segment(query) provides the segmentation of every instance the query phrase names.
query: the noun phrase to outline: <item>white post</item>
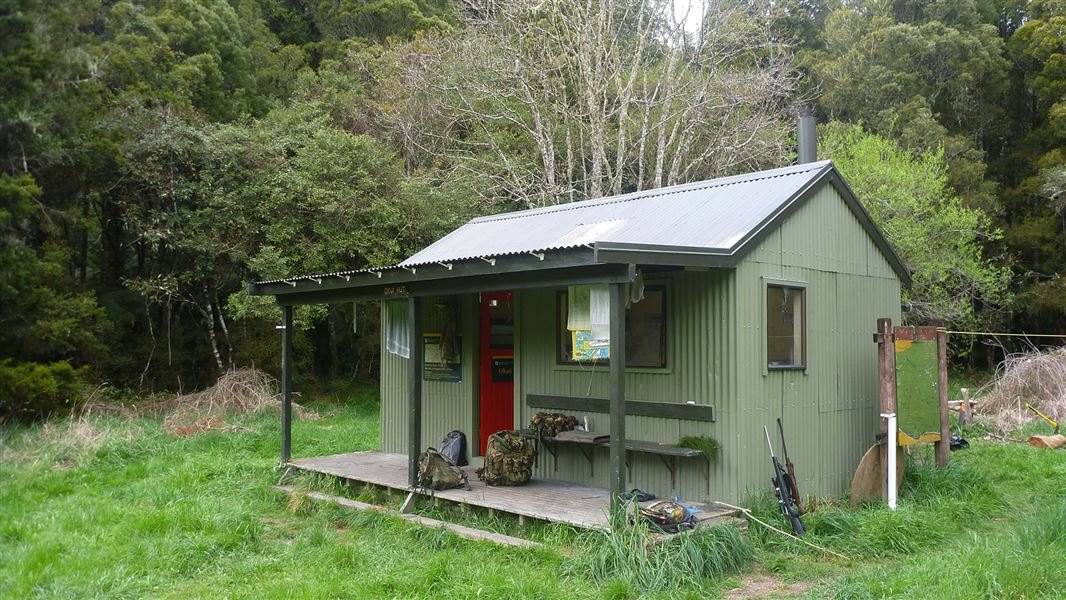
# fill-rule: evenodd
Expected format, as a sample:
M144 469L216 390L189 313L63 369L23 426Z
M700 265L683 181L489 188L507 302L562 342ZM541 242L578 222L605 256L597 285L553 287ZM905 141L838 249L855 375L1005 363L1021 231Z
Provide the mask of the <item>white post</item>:
M881 417L887 419L888 438L887 459L887 479L886 483L887 487L887 499L889 510L895 510L897 505L897 492L896 465L898 436L897 429L897 418L895 413L881 413Z

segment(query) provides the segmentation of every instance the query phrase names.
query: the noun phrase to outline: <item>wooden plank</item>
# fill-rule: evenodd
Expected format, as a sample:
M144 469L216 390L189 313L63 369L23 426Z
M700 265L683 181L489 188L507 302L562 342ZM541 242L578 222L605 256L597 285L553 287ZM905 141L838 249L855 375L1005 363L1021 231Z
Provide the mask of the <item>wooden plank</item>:
M609 495L607 490L552 480L535 479L521 487L491 487L478 480L472 468L466 468L472 490L456 489L439 491L434 494L437 499L528 516L547 521L567 524L584 528L609 530L607 516ZM404 455L375 452L362 452L297 460L292 462L297 468L409 492L404 466Z
M695 421L714 422L714 407L710 405L626 400L625 405L627 415L673 418ZM526 394L526 403L530 408L600 413L610 413L609 399L586 397L575 397L535 394Z
M690 448L685 448L654 442L649 442L633 440L626 440L625 447L628 450L651 454L657 454L682 457L688 457L703 456L702 451Z
M262 295L276 295L277 302L282 305L320 304L419 296L455 295L502 289L514 290L519 289L560 287L568 285L589 284L631 283L636 272L625 265L594 264L572 268L550 269L536 269L523 272L469 277L454 277L446 280L416 281L407 284L391 286L380 284L329 290L324 288L326 281L320 286L302 286L300 291L282 295L271 292ZM291 290L291 285L280 284ZM418 267L420 274L424 267Z
M625 449L644 453L686 457L703 455L700 450L675 446L667 443L638 440L625 440ZM584 445L592 445L610 447L610 435L601 433L575 430L562 432L552 437L542 439L548 443L566 443ZM518 430L522 436L533 439L537 439L530 429Z
M472 468L467 468L471 489L454 489L435 492L436 500L451 502L583 528L609 530L609 493L606 489L546 479L535 479L521 487L491 487L478 480ZM298 459L291 462L296 468L406 492L410 491L406 480L406 455L377 452L357 452L337 455ZM728 514L713 506L697 503L690 503L707 512L715 514Z
M418 515L398 513L382 506L360 502L346 498L312 491L306 492L300 492L292 486L277 486L278 489L289 494L303 493L312 498L317 500L330 502L350 509L375 511L397 516L409 522L432 528L438 528L442 527L455 533L462 538L481 541L488 541L501 545L517 547L539 547L540 544L532 541L478 529L454 523L434 519Z
M604 433L592 432L578 430L560 432L550 439L559 443L572 443L593 445L603 443L609 440L609 435Z

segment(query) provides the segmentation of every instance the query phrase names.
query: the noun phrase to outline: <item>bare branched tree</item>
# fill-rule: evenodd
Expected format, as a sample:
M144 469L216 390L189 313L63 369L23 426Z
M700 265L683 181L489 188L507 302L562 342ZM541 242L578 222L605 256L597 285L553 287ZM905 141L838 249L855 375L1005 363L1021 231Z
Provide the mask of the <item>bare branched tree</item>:
M707 0L690 5L702 18L702 27L689 14L676 14L671 0L466 0L462 35L422 38L394 49L393 96L382 102L382 110L410 165L431 162L489 184L480 191L495 198L509 197L524 206L538 206L664 186L783 162L792 121L789 112L799 81L790 52L775 39L764 10L728 0Z

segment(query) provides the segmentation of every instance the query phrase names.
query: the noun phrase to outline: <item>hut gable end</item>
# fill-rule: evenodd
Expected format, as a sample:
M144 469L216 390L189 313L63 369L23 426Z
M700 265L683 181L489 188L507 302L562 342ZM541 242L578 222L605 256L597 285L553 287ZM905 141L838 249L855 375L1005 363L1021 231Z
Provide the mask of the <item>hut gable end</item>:
M859 217L849 206L845 196L834 182L829 181L812 191L810 198L793 213L787 217L750 251L747 260L768 265L779 265L783 268L798 268L845 274L894 279L898 276L892 264L878 245L877 240L863 225Z

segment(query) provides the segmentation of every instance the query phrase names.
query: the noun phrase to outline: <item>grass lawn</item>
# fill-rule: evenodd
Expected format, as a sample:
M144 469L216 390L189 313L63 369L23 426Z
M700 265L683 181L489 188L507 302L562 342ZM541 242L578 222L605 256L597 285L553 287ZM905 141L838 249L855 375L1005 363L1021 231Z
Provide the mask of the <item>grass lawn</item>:
M874 504L854 511L830 504L805 517L810 541L847 555L851 560L834 559L752 525L745 541L733 530L712 532L645 553L639 531L610 536L545 525L520 530L511 522L471 517L471 523L544 542L540 549L514 549L460 539L448 532L423 528L387 515L354 512L315 502L293 500L270 489L277 477L278 430L276 415L267 413L231 419L238 431L208 431L185 439L167 432L159 419L100 418L82 422L56 421L30 428L8 427L0 443L0 597L208 597L496 598L715 597L756 577L772 583L768 589L814 598L1005 598L1066 597L1066 454L971 438L971 448L954 454L952 467L945 471L912 462L897 512ZM375 392L359 389L334 401L312 403L324 418L294 423L294 452L305 455L376 449L379 434ZM757 514L780 524L766 496L750 500ZM319 486L327 483L305 478L300 485Z

